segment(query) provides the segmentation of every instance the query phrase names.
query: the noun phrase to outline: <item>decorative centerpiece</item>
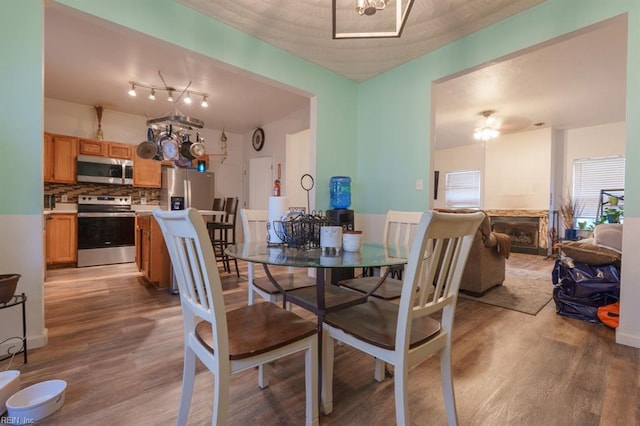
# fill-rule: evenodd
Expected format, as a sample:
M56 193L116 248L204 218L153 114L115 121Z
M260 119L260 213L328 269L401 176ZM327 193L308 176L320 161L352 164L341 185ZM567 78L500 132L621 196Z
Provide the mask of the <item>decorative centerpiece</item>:
M103 131L101 127L101 123L103 111L103 107L101 106L95 106L95 108L97 116L98 126L96 134L96 139L101 140L105 139L104 138Z
M576 200L572 199L570 192L568 192L567 196L560 206L560 213L565 231L565 239L570 240L575 240L577 237L577 233L575 227L575 220L580 217L584 209L584 206Z

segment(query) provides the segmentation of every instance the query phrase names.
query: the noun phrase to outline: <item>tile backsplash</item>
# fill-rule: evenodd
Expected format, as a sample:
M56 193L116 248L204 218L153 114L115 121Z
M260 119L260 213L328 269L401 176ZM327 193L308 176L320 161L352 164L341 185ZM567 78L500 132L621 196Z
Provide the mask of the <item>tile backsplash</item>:
M146 204L153 205L159 205L160 201L160 188L140 188L127 185L97 184L99 183L80 183L74 184L56 183L44 182L44 192L55 194L57 203L63 202L61 196L66 195L67 199L66 203L78 203L78 195L99 195L122 196L132 196L132 204L141 204L141 198L146 198Z

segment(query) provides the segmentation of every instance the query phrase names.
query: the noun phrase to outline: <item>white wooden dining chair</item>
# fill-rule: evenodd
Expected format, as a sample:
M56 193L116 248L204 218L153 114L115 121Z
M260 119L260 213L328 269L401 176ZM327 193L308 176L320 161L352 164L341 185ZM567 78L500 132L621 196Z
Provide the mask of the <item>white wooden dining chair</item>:
M178 285L182 309L184 332L184 364L181 396L177 419L178 426L186 425L194 386L197 357L214 375L214 395L212 425L225 425L229 402L230 374L249 369L301 351L305 354L306 425L317 425L319 421L317 389L318 372L317 325L271 303L260 303L226 312L221 283L213 248L210 242L205 223L197 210L191 208L181 211L163 211L157 208L153 213L162 230Z
M459 287L464 268L475 234L484 216L482 212L463 214L426 212L419 223L403 278L404 286L399 304L372 298L366 303L328 314L324 317L322 353L322 409L327 415L333 411L333 392L334 346L336 340L358 349L394 366L396 421L398 425L410 425L408 385L408 373L410 368L436 353L440 354L441 377L446 411L449 425L457 425L457 419L451 367L451 336ZM430 292L429 285L421 284L425 278L426 271L426 282L434 284L435 290ZM441 316L431 317L441 311Z
M264 210L241 209L240 213L243 229L245 243L265 242L267 233L268 211ZM255 295L257 294L267 301L274 303L280 303L282 300L282 295L275 285L266 277L255 277L254 267L254 263L248 261L248 304L251 305L255 302ZM316 284L314 278L298 275L294 277L294 268L283 268L278 272L271 271L273 277L281 286L286 291L298 288L312 287ZM287 309L291 310L291 303L288 303Z
M424 212L398 211L388 210L386 217L385 226L383 236L383 244L390 247L410 247L419 223ZM400 298L402 287L402 280L387 276L379 287L373 291L372 296L386 300L392 300ZM381 276L367 276L338 281L338 285L364 293L368 293L374 289L380 282ZM388 271L384 268L379 271L382 277Z

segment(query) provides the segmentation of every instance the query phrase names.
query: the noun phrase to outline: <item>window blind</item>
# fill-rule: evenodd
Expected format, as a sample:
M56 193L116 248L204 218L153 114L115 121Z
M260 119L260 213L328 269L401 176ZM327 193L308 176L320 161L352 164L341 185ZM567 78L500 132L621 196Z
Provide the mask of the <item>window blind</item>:
M480 170L469 170L467 171L446 172L445 191L445 204L447 208L480 208Z
M607 157L583 159L576 159L573 163L573 196L576 201L584 206L582 214L582 218L590 218L597 219L598 209L600 198L600 191L608 189L623 189L625 181L625 156L617 156L615 157Z

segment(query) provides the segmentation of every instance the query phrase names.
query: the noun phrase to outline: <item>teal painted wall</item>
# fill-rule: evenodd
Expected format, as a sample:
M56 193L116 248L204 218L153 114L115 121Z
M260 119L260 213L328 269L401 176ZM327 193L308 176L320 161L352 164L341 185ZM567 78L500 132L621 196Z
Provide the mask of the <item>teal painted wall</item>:
M42 60L43 38L43 15L42 2L37 0L11 0L3 2L0 17L0 27L3 35L0 39L0 80L3 100L0 104L0 146L2 150L2 156L0 160L0 215L14 214L35 215L42 215L43 167L43 79Z
M111 0L107 2L100 0L59 0L58 3L67 5L208 56L225 63L251 72L284 84L317 98L316 164L316 205L323 210L329 206L329 178L334 175L355 175L356 170L357 124L355 119L357 106L357 84L345 78L241 32L170 0Z
M638 117L640 113L638 102L640 91L638 79L633 76L640 66L640 37L638 25L640 2L635 0L548 0L536 7L457 41L361 84L359 88L358 107L358 171L357 175L358 209L361 213L383 214L390 208L405 210L427 209L429 205L429 189L432 184L430 173L431 111L430 87L433 81L468 69L623 13L629 13L629 59L627 109L628 117ZM625 198L625 214L639 215L640 199L631 194L639 194L640 154L637 142L640 136L640 125L637 120L628 120L627 175L629 202ZM415 191L415 179L423 179L425 191Z

